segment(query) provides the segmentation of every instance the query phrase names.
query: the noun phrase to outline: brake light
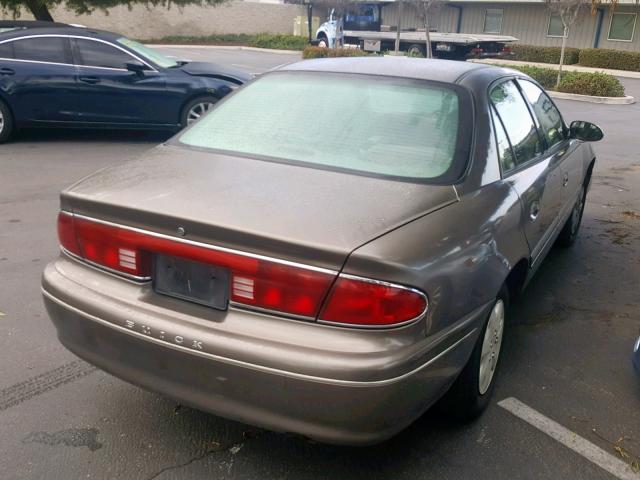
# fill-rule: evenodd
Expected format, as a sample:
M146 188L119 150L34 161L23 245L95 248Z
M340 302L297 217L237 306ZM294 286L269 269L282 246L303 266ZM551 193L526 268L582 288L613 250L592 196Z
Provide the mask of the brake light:
M98 265L140 278L150 278L152 274L152 253L160 253L227 268L231 275L230 298L233 302L295 315L316 318L321 304L335 276L334 272L312 268L307 268L256 256L243 255L229 250L205 245L185 242L169 237L155 235L128 228L115 226L61 213L58 222L60 242L63 247L72 253Z
M409 321L417 318L425 312L427 307L427 300L424 294L416 290L396 285L348 276L340 275L334 284L320 314L319 320L336 323L366 326L391 326Z
M152 254L158 253L180 257L225 268L230 271L230 300L235 303L339 324L363 326L393 326L417 318L427 310L427 298L422 292L402 286L340 274L330 290L336 272L237 252L228 249L184 241L174 238L90 220L62 212L58 218L58 233L61 246L71 253L97 265L142 279L150 279L152 274Z

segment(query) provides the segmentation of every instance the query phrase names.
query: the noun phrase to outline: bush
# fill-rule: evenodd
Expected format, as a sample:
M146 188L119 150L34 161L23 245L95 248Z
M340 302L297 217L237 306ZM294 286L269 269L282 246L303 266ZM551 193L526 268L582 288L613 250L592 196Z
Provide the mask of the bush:
M545 89L554 89L557 78L557 71L552 69L547 68L543 68L531 66L510 66L510 67L528 75L534 79Z
M620 82L616 77L603 73L571 72L562 73L563 75L557 91L563 92L597 96L612 97L620 97L624 96L624 88Z
M336 49L312 46L307 46L303 52L303 59L325 58L336 57L352 57L367 56L368 54L361 50L353 48L338 48Z
M514 54L513 60L543 63L559 64L560 61L561 47L546 47L517 44L509 46ZM565 51L564 65L577 64L579 60L580 49L567 47Z
M293 50L304 50L309 44L308 39L304 37L286 34L258 34L249 41L249 45L253 47L272 49Z
M580 65L591 67L613 69L633 71L640 71L640 52L624 51L605 49L584 49L580 51L579 61Z
M611 75L603 73L575 72L563 72L558 91L562 92L596 96L615 97L619 97L624 96L624 88L619 79ZM545 90L555 90L555 86L558 72L554 69L529 66L510 66L510 68L520 71L531 77L539 83ZM504 67L501 64L496 66Z
M157 39L148 40L144 43L186 44L236 45L249 46L261 48L291 50L303 50L308 44L307 38L298 36L283 34L273 34L263 33L258 35L242 34L214 34L203 36L168 36Z

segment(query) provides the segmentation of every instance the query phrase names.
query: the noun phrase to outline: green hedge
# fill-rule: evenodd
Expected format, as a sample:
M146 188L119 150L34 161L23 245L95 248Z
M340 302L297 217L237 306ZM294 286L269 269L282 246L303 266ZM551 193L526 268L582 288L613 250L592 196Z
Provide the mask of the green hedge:
M580 65L591 67L613 69L633 71L640 71L640 52L623 51L608 49L582 49L580 52L579 61Z
M273 34L263 33L258 35L244 34L214 34L202 36L168 36L157 39L142 41L146 43L176 44L227 45L240 45L271 49L296 50L303 50L308 44L307 38L298 36L283 34Z
M514 54L513 60L543 63L559 64L561 51L561 47L546 47L518 44L514 44L509 46ZM565 52L564 65L577 64L579 61L580 50L576 48L565 47Z
M611 75L603 73L573 72L563 72L558 91L562 92L596 96L615 97L619 97L624 96L624 87L617 78ZM555 86L557 77L557 70L530 66L511 66L510 68L520 71L528 75L537 81L547 90L555 90Z
M312 46L307 46L303 51L303 59L325 58L332 57L352 57L367 56L368 54L361 50L353 48L335 48L337 49Z
M253 47L273 49L292 50L304 50L309 44L308 39L304 37L286 34L258 34L250 40L249 45Z

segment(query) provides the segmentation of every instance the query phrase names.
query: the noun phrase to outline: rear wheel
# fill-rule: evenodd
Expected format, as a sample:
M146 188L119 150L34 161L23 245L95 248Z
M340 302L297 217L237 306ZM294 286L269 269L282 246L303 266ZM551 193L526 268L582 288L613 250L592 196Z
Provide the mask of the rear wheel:
M426 48L424 45L416 44L411 44L407 49L407 56L411 57L424 58L425 56Z
M470 421L479 416L489 404L494 389L496 373L498 369L508 303L508 290L503 286L495 301L474 348L470 359L450 389L440 402L441 407L452 417L460 421Z
M4 102L0 100L0 143L3 143L7 141L12 133L14 128L13 117L8 107Z
M568 247L574 244L577 237L583 215L586 198L586 189L584 184L575 203L570 216L563 227L557 239L557 244L564 247Z
M212 96L206 96L202 97L199 97L188 102L183 109L181 120L182 127L186 127L196 121L204 115L217 103L218 99Z

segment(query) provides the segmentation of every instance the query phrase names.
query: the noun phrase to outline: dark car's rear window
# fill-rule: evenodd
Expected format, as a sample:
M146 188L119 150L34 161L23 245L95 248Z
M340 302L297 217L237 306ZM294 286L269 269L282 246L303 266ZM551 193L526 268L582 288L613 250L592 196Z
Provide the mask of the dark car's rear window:
M460 172L460 152L466 150L461 133L462 104L459 91L450 86L422 81L391 77L301 72L279 72L266 75L239 91L180 136L179 142L191 146L264 158L408 179L439 180L450 178L452 171Z

